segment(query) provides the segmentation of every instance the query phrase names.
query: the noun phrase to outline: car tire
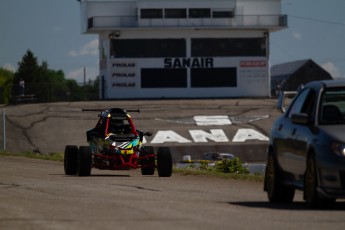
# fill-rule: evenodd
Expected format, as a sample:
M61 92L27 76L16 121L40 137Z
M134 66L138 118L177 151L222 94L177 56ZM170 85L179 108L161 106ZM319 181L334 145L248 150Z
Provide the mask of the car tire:
M315 158L313 156L309 156L307 160L307 166L305 176L304 194L304 198L309 206L312 208L325 208L331 206L335 203L335 199L331 199L321 198L318 193L317 191L318 183L317 170Z
M141 171L142 175L154 175L155 169L155 158L153 157L149 157L151 158L141 159L140 161L141 167ZM140 157L144 157L148 155L154 155L154 148L151 146L146 146L144 147L143 147L140 153Z
M66 147L65 145L64 158L64 171L66 175L76 175L77 171L77 163L78 151L78 147L74 145L67 145Z
M77 175L80 176L90 176L91 172L92 162L92 155L91 150L89 146L80 146L79 149L77 169Z
M159 147L157 153L157 168L159 177L170 177L172 174L172 157L171 153L170 148L166 147Z
M295 192L295 189L292 187L284 185L282 179L276 160L272 153L269 153L267 159L266 171L265 176L265 191L267 192L268 198L271 203L291 203L293 200Z

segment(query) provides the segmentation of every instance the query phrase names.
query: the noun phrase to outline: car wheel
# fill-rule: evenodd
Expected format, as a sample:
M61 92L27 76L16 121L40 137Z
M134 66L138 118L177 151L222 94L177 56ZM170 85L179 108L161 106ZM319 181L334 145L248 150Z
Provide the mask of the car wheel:
M150 157L150 158L141 159L140 161L141 167L141 171L142 175L154 175L155 167L154 157ZM152 154L153 156L154 154L154 148L151 146L147 146L143 147L140 153L140 157L144 157Z
M335 201L335 199L330 199L320 198L318 193L317 192L318 181L317 176L316 164L315 160L313 156L309 156L307 160L307 167L305 175L304 197L304 198L310 207L315 208L321 208L331 206Z
M294 197L295 190L293 187L285 186L283 183L279 169L273 154L268 154L266 169L265 178L265 189L267 193L269 201L273 203L291 203Z
M80 146L79 149L77 169L77 175L80 176L90 176L91 172L92 162L92 155L91 150L89 146Z
M157 153L157 168L159 177L170 177L172 174L172 157L171 153L170 148L166 147L159 147Z
M66 147L65 145L64 158L64 171L66 175L75 175L77 172L77 163L78 151L78 147L74 145L67 145Z

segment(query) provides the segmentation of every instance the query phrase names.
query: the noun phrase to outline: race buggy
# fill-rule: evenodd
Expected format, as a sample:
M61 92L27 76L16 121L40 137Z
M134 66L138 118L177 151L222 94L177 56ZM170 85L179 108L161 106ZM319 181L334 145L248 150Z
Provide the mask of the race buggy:
M170 149L167 147L159 147L156 154L152 146L142 146L143 137L153 135L149 132L144 132L137 130L128 112L141 112L138 110L124 110L120 108L111 108L109 109L84 109L81 111L96 111L100 112L98 122L94 128L86 132L87 141L90 146L83 146L69 145L65 146L64 159L64 170L66 175L90 176L92 168L103 170L127 170L140 168L142 175L154 175L156 167L158 172L159 177L170 177L172 174L172 158Z

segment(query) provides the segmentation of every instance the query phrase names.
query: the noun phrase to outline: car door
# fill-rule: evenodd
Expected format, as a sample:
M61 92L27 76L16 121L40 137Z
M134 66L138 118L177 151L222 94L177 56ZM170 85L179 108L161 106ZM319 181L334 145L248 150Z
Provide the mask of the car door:
M308 152L308 146L309 142L313 139L314 135L314 130L312 127L315 121L316 99L316 92L312 89L306 90L304 99L301 98L301 105L302 105L298 114L303 114L307 115L308 121L307 123L296 123L290 122L292 123L291 128L292 128L291 133L291 156L290 154L292 164L290 167L294 175L296 180L303 183L305 170L306 170L306 159ZM290 117L291 120L292 113Z
M284 143L284 147L283 151L278 151L278 156L280 165L284 171L289 172L297 179L303 167L304 161L303 153L306 147L305 131L305 126L297 124L294 124L291 120L292 114L297 114L301 113L308 108L310 101L309 101L311 90L309 89L303 89L297 96L289 108L285 117L280 127L281 137Z

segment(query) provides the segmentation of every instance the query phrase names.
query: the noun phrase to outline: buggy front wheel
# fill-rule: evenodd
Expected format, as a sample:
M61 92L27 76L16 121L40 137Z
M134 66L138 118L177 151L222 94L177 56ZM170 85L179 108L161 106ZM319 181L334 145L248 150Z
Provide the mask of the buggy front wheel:
M92 155L91 150L89 146L80 146L79 149L78 159L77 170L77 175L80 176L90 176L91 172L92 162Z
M65 145L64 158L64 171L66 175L75 175L77 172L77 163L78 151L78 147L74 145L67 145L66 147Z
M166 147L159 147L157 153L157 168L159 177L170 177L172 174L172 157L171 153L170 148Z
M151 146L144 146L140 153L140 157L143 158L140 160L141 166L141 171L142 175L154 175L155 168L154 155L154 148ZM149 157L149 155L153 155L153 157Z

